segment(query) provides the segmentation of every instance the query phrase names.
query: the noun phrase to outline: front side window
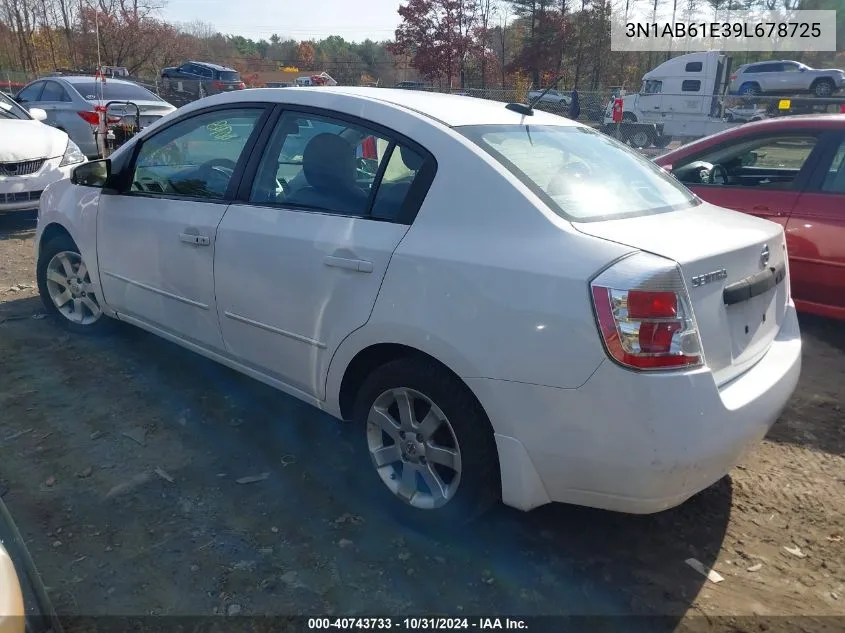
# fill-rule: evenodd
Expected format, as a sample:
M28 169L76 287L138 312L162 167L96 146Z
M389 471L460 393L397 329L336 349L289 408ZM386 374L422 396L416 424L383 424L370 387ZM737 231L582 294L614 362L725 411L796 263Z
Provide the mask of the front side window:
M256 177L250 197L251 202L299 207L344 215L363 216L369 212L371 194L382 165L393 148L390 140L362 126L327 117L287 112L281 117L271 138Z
M768 189L789 189L818 143L817 137L810 135L783 134L749 139L712 149L673 166L673 172L678 179L688 184L754 187Z
M699 92L701 88L701 80L684 80L682 83L682 91L687 92Z
M643 83L641 94L658 94L662 92L662 81L658 80L645 80Z
M17 100L22 103L38 101L44 87L45 82L37 82L24 88L17 96Z
M220 200L224 198L236 166L263 110L257 108L222 110L204 113L177 123L144 141L138 154L132 180L131 191L135 192Z
M600 132L577 126L507 125L462 126L459 131L495 158L545 201L553 211L571 221L593 221L635 216L693 207L701 203L688 189L645 157Z

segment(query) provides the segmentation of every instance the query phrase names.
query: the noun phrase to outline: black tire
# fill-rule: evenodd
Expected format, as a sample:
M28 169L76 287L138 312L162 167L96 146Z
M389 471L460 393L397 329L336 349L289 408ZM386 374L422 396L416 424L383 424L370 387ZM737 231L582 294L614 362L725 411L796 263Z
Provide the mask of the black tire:
M63 327L72 333L100 336L110 334L115 330L116 321L103 314L96 320L89 324L81 324L72 322L59 311L49 294L47 279L47 267L55 255L65 251L75 253L81 257L80 249L68 235L59 235L49 240L40 250L37 265L36 275L39 293L46 312ZM101 300L98 296L94 298L101 306Z
M836 90L835 84L829 79L824 78L818 80L813 84L812 89L814 96L821 98L827 98L832 96Z
M373 497L380 507L384 507L402 523L425 532L439 532L443 530L453 530L458 526L473 521L495 506L501 498L500 472L497 451L492 428L486 415L467 387L451 373L435 362L423 357L407 357L386 364L373 371L359 390L354 407L353 420L362 450L362 465L369 475L363 479L368 489L378 489ZM401 388L411 389L425 395L440 409L449 421L459 446L461 461L461 477L454 497L437 509L418 509L398 497L385 485L374 466L367 441L367 420L370 409L380 395L390 390Z
M629 134L629 141L632 147L637 148L648 148L653 144L655 137L653 132L645 128L643 129L635 130Z

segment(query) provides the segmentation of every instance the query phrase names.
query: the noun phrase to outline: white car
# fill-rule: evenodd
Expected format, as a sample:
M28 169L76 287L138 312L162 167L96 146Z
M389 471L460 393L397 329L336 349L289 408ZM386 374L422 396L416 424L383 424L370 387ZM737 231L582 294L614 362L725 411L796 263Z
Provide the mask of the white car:
M39 109L26 110L4 94L0 92L0 213L11 211L33 211L38 208L40 197L46 186L59 180L69 178L72 167L85 161L85 157L66 133L42 123L46 118L46 113Z
M243 91L206 98L158 121L107 159L77 167L71 180L50 186L42 198L36 236L38 285L47 310L74 332L104 332L118 318L251 376L358 426L366 463L361 472L407 520L448 526L474 517L497 501L525 510L558 501L633 513L651 513L675 506L723 477L774 423L797 385L801 364L801 338L790 292L784 234L779 224L709 205L644 157L582 124L521 106L419 91L324 87Z

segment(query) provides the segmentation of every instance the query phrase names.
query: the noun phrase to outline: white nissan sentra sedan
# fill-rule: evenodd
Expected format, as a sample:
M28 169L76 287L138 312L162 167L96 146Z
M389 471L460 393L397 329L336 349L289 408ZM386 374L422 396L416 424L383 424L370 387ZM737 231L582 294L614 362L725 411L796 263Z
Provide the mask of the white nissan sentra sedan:
M473 518L498 501L525 510L558 501L633 513L653 513L679 504L721 478L765 435L794 391L801 368L801 340L789 280L783 229L777 224L707 204L652 162L588 127L554 115L479 99L401 90L321 87L249 90L202 99L158 121L111 156L76 168L71 180L51 185L42 197L37 233L37 280L46 309L74 332L104 332L116 319L133 324L293 395L359 428L368 480L404 518L435 525Z

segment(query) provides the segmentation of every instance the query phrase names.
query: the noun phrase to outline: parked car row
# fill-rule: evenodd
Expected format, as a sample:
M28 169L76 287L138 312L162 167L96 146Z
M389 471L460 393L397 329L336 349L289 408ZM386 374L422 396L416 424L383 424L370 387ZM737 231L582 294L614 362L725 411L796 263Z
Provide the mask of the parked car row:
M17 102L28 107L36 107L46 112L46 123L67 133L88 158L98 158L100 154L96 139L95 132L99 124L99 116L96 107L112 102L124 102L110 108L108 114L110 124L118 124L125 119L127 123L134 124L134 108L127 106L125 101L137 105L140 111L141 127L146 127L177 109L155 94L133 82L111 78L104 82L93 76L62 76L36 80L24 87L15 97Z

